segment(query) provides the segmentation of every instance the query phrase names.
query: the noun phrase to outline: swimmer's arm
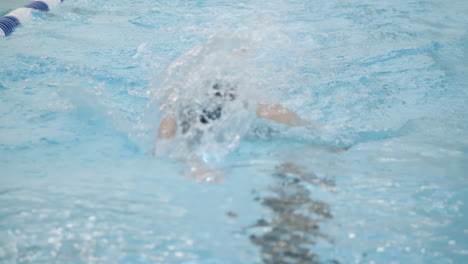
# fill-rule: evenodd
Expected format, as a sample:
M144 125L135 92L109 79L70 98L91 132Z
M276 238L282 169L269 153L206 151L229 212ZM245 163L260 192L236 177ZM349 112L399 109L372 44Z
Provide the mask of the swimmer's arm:
M315 122L304 119L300 117L290 109L286 108L279 104L268 104L258 103L256 113L260 118L268 119L276 122L290 126L321 126L320 123Z
M158 139L162 139L165 140L173 138L175 136L177 127L177 122L175 117L171 115L166 117L161 121L158 131Z

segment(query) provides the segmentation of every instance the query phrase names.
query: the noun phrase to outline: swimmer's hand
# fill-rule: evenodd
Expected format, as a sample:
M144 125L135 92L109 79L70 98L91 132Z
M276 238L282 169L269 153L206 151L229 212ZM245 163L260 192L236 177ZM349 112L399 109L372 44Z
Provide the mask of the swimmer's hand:
M222 172L216 169L211 167L207 164L202 161L198 160L189 160L191 161L186 161L186 162L189 167L186 171L186 175L192 178L195 178L198 182L205 183L221 183L224 178L226 177L225 173Z

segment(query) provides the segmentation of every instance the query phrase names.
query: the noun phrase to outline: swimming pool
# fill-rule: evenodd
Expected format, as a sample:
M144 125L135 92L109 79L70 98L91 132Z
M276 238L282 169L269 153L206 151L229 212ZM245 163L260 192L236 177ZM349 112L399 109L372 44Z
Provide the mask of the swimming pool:
M468 119L467 115L468 5L463 1L375 1L141 1L78 0L64 2L49 13L34 13L31 21L0 41L0 263L403 263L468 263L468 181ZM183 79L190 72L226 70L239 72L237 79L259 89L272 102L280 102L305 118L327 124L327 130L288 128L253 119L251 128L233 148L220 144L209 160L228 175L220 184L203 184L185 176L183 164L164 156L152 156L159 112L151 97L168 74L166 68L181 59L185 70L180 73ZM245 61L215 59L198 64L182 57L198 45L206 49L208 57L231 45L252 50ZM1 16L11 9L0 9Z

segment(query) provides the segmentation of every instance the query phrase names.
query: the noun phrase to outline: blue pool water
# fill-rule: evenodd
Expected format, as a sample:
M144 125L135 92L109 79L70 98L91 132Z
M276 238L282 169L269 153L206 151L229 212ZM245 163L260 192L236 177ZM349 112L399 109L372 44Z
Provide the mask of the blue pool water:
M0 263L179 263L183 264L246 263L468 263L468 76L468 3L464 1L359 1L345 0L323 1L141 1L78 0L64 2L49 13L35 13L30 22L0 41ZM233 111L233 118L241 116L245 122L226 127L227 135L240 136L238 141L204 140L199 150L209 164L226 175L219 184L200 183L186 175L187 167L168 153L183 149L177 142L166 148L155 146L154 139L160 117L157 102L169 82L194 92L199 84L213 79L210 73L218 77L224 74L242 85L249 96L284 105L304 118L327 124L320 129L288 128ZM247 54L238 59L227 55L233 49L248 49ZM191 56L194 50L203 50L198 56ZM1 16L11 10L0 9Z

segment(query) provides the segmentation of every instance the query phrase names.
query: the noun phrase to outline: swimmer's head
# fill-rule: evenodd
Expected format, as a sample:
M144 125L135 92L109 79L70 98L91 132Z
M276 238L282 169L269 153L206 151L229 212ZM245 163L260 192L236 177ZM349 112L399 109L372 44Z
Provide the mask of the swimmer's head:
M235 49L232 51L232 55L235 56L242 56L248 53L250 51L246 48L237 48L239 49Z
M216 82L212 87L212 91L209 93L211 94L215 97L221 99L223 99L223 101L232 101L236 99L237 97L237 90L235 87L228 85L222 85L218 82Z

